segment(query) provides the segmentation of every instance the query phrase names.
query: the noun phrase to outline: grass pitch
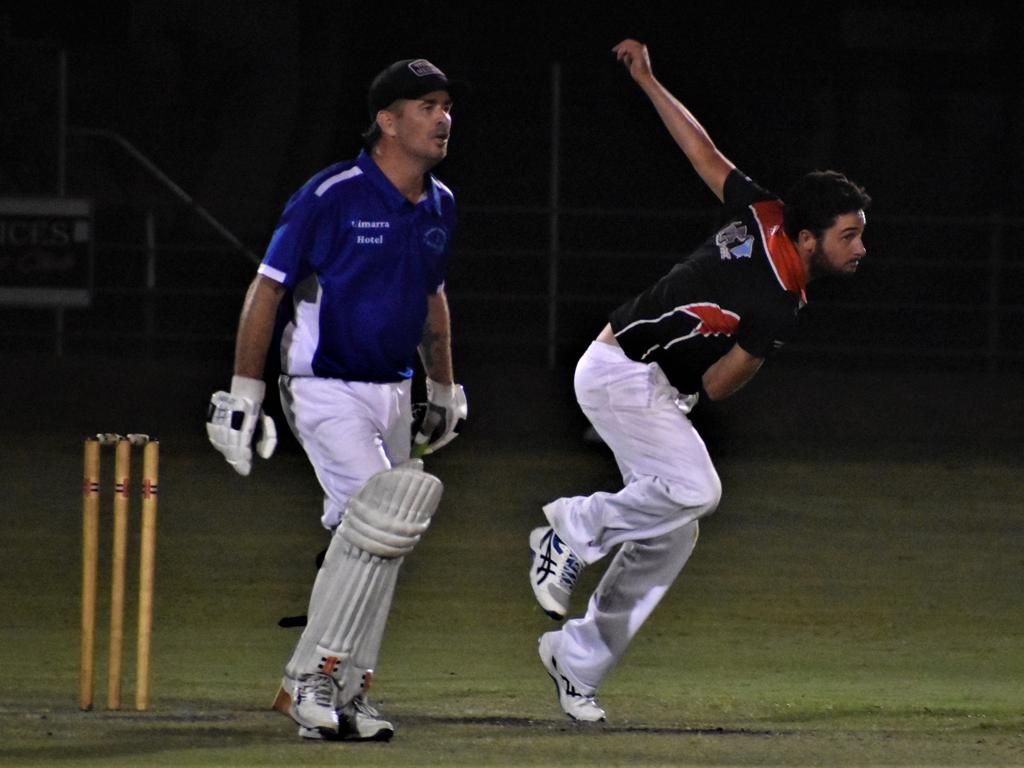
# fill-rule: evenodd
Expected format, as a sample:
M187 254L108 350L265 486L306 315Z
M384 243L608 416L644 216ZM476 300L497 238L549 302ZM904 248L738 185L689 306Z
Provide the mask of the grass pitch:
M568 410L563 431L542 444L527 439L559 414L538 413L534 425L501 432L497 413L480 404L477 426L431 460L428 468L446 481L445 497L429 534L405 563L371 696L397 727L389 744L309 743L297 739L292 723L269 709L281 668L299 630L277 628L280 616L304 612L316 554L327 542L316 521L320 493L302 456L289 446L246 479L235 476L191 426L162 439L151 711L103 710L109 500L105 495L96 711L77 710L81 448L74 434L25 432L0 447L0 464L7 489L0 511L4 573L0 588L0 765L191 766L331 765L390 766L660 766L665 765L1024 766L1024 615L1019 598L1024 577L1024 539L1019 458L952 451L914 458L827 447L788 452L769 446L723 447L717 462L726 492L720 510L705 522L692 560L598 695L610 721L594 728L565 720L535 651L538 634L555 626L534 604L526 579L526 533L541 521L539 505L557 496L617 487L615 466L602 447L584 444ZM129 568L125 701L132 701L135 560ZM585 571L575 610L603 571L600 563ZM137 502L133 501L132 556L137 552Z

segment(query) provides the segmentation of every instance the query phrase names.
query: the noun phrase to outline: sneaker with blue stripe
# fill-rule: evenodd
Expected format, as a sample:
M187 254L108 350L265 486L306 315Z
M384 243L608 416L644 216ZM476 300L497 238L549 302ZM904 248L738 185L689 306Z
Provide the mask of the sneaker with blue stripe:
M568 610L573 589L584 566L582 561L562 539L556 534L551 526L543 526L533 530L530 535L529 542L531 560L530 571L530 583L537 601L548 616L556 620L564 619Z

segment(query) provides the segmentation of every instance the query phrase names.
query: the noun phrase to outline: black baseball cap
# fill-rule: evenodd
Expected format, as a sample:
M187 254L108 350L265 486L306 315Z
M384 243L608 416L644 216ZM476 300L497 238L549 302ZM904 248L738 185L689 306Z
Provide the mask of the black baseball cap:
M377 113L399 99L414 99L437 90L447 91L455 101L469 89L465 83L451 80L438 68L426 59L401 59L380 72L371 83L368 94L369 118L374 121Z

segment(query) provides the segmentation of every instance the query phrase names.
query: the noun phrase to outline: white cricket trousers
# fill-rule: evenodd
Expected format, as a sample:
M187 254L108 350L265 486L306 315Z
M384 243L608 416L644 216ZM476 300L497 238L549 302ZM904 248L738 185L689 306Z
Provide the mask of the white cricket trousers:
M412 413L410 380L392 383L351 382L337 379L281 375L279 382L283 410L293 432L304 449L324 492L322 525L332 531L339 525L348 499L372 476L408 459L410 454Z
M577 364L574 384L578 402L599 435L613 452L625 485L618 493L600 492L587 496L561 498L545 506L544 511L555 532L589 565L621 545L591 598L584 616L567 622L554 640L558 660L591 695L625 652L630 642L683 568L694 548L698 533L698 519L715 511L721 496L721 483L704 443L687 416L695 398L681 397L658 365L632 362L617 345L594 341Z

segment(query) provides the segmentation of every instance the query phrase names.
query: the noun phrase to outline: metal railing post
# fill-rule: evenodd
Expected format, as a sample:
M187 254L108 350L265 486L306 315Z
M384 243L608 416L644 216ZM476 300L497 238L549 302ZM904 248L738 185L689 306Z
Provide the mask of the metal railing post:
M67 56L65 50L60 50L57 57L57 134L56 138L57 166L56 191L58 198L66 195L67 176L66 172L67 154ZM55 354L58 359L63 357L64 347L65 324L64 307L58 306L54 308Z
M68 104L67 89L67 53L62 49L58 52L57 63L57 155L57 172L56 189L58 197L65 197L67 184L67 109Z
M549 187L548 297L547 348L547 368L552 371L557 364L558 350L559 255L560 227L559 215L560 181L560 130L561 108L561 68L559 62L553 62L551 72L551 142Z
M54 308L54 355L59 359L63 357L64 351L65 329L65 308L59 305Z
M153 341L155 334L156 267L157 253L155 216L152 209L147 209L144 216L145 234L145 271L144 314L144 328L147 357L152 351Z
M1004 220L1000 213L993 213L991 219L988 282L986 369L989 376L994 377L998 372L1001 329L1000 324L1000 293L999 289L1003 263Z

